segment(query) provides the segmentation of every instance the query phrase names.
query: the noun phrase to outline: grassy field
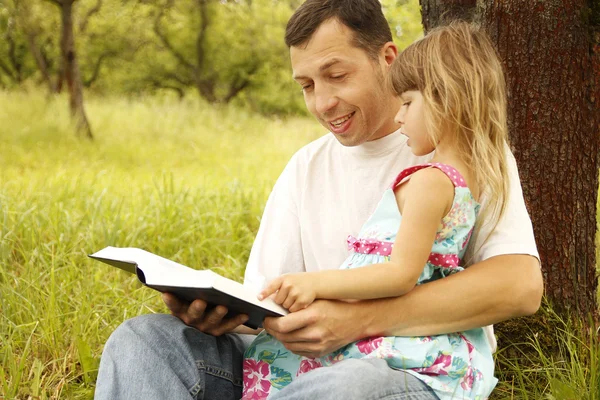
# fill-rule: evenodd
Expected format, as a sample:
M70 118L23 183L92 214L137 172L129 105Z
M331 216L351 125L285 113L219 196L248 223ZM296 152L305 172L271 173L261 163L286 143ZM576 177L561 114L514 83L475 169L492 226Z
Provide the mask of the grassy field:
M295 150L324 133L314 121L305 119L285 120L269 119L230 107L214 108L198 101L92 99L86 106L97 139L93 142L76 139L71 132L65 98L46 99L40 95L0 93L0 386L0 399L92 399L100 353L108 336L123 320L142 313L166 311L158 296L118 270L88 259L86 255L107 245L141 247L192 266L210 266L229 277L241 279L265 200L278 174ZM557 318L547 306L543 315L555 328L556 357L550 358L535 351L542 348L534 331L519 344L507 344L498 354L501 382L493 398L600 399L599 362L600 350L596 336Z

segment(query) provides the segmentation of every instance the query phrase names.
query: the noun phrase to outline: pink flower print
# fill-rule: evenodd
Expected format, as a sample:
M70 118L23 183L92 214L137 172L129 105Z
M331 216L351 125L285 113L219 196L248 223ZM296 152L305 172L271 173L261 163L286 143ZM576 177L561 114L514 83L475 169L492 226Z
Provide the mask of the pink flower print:
M440 354L435 360L432 365L427 367L421 368L416 368L415 371L421 373L429 375L448 375L448 370L450 369L452 358L450 354Z
M451 365L452 358L450 354L441 354L434 362L430 368L433 371L438 374L443 375L447 375L448 370Z
M245 388L242 398L242 400L262 400L267 399L268 395L268 392L264 392L260 390L256 390L248 391Z
M474 355L475 349L474 345L467 339L464 335L460 334L460 338L464 340L467 346L469 358L470 361L472 361Z
M374 338L368 338L357 342L356 345L361 353L365 354L369 354L379 347L383 341L383 337L378 337Z
M469 366L465 374L461 379L460 381L461 387L465 390L470 390L472 389L475 377L475 374L471 366Z
M265 399L269 392L271 386L270 379L270 365L263 361L259 361L252 359L245 359L243 363L244 385L244 391L243 398L244 400L255 399Z
M301 363L296 376L298 376L304 373L308 372L317 368L322 367L321 363L313 359L302 359Z

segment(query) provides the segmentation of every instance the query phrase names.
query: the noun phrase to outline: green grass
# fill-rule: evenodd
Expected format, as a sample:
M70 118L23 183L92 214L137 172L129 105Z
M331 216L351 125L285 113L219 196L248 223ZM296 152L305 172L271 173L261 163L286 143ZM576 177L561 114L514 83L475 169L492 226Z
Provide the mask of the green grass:
M137 102L118 99L90 100L86 106L97 139L92 143L77 139L72 135L64 97L48 100L36 95L0 93L0 258L0 398L91 398L102 345L115 327L125 319L142 313L166 311L157 295L120 271L88 259L86 255L108 245L141 247L192 266L214 268L226 276L240 280L266 199L275 180L294 151L324 132L309 119L283 121L263 118L235 108L214 108L199 102L172 102L153 99Z
M535 400L539 399L556 400L600 400L600 341L598 328L588 328L594 324L558 315L546 301L535 316L515 320L519 327L518 332L525 335L517 339L513 333L506 334L507 330L502 327L498 330L500 347L496 354L497 377L501 380L490 399L516 399Z
M47 99L38 94L0 93L0 398L12 399L91 398L103 343L123 320L144 313L166 311L157 295L120 271L88 259L86 255L107 245L141 247L191 266L210 267L233 279L241 279L265 200L277 176L295 150L324 132L310 119L271 120L231 107L216 108L195 100L177 101L153 98L135 101L113 98L88 100L86 107L97 140L90 142L73 137L65 97ZM565 399L575 393L583 399L600 399L598 338L556 317L548 317L557 351L552 358L544 353L534 331L520 343L505 342L497 357L501 382L493 398Z

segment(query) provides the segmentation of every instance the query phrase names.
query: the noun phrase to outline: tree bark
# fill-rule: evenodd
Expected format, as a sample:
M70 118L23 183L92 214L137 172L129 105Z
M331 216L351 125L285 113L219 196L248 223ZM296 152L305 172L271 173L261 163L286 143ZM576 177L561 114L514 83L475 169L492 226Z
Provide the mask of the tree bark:
M62 26L61 49L61 53L64 69L64 76L68 88L70 100L70 109L72 117L75 119L77 132L84 135L87 139L94 139L84 110L83 97L82 81L77 60L74 41L73 22L72 12L74 0L63 0L59 2L61 11Z
M477 0L421 0L420 2L422 9L422 20L425 31L427 31L447 21L456 20L471 21L474 13Z
M600 140L600 52L598 31L599 11L592 0L478 0L476 5L461 8L460 13L481 24L495 42L506 71L509 96L508 108L511 145L519 166L524 194L532 220L542 264L547 296L558 310L570 309L580 315L597 314L598 306L596 300L597 281L595 244ZM441 15L446 6L456 13L457 1L421 0L424 26L429 29L441 23Z

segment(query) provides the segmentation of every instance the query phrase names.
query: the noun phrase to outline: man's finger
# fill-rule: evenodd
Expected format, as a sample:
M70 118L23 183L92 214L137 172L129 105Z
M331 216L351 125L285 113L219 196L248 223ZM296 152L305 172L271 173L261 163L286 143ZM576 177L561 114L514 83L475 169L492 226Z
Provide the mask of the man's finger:
M282 317L272 318L266 318L264 324L266 329L281 333L287 333L298 330L314 323L315 319L309 307Z
M188 303L182 301L174 295L170 293L162 293L162 299L165 304L172 314L176 316L182 314L186 313L189 305Z
M237 327L243 324L248 320L248 316L244 314L241 314L226 320L222 320L220 325L216 328L215 328L208 332L214 336L219 336L224 334L230 332Z
M210 331L216 328L218 328L228 311L227 307L219 305L204 315L204 318L202 322L199 327L200 330L205 332Z
M307 342L300 342L296 343L284 343L285 347L290 351L296 354L304 356L310 358L314 358L323 355L322 346L319 344Z
M199 323L202 321L207 305L205 301L198 299L192 302L189 306L187 310L187 320L188 318L187 324L192 325Z

